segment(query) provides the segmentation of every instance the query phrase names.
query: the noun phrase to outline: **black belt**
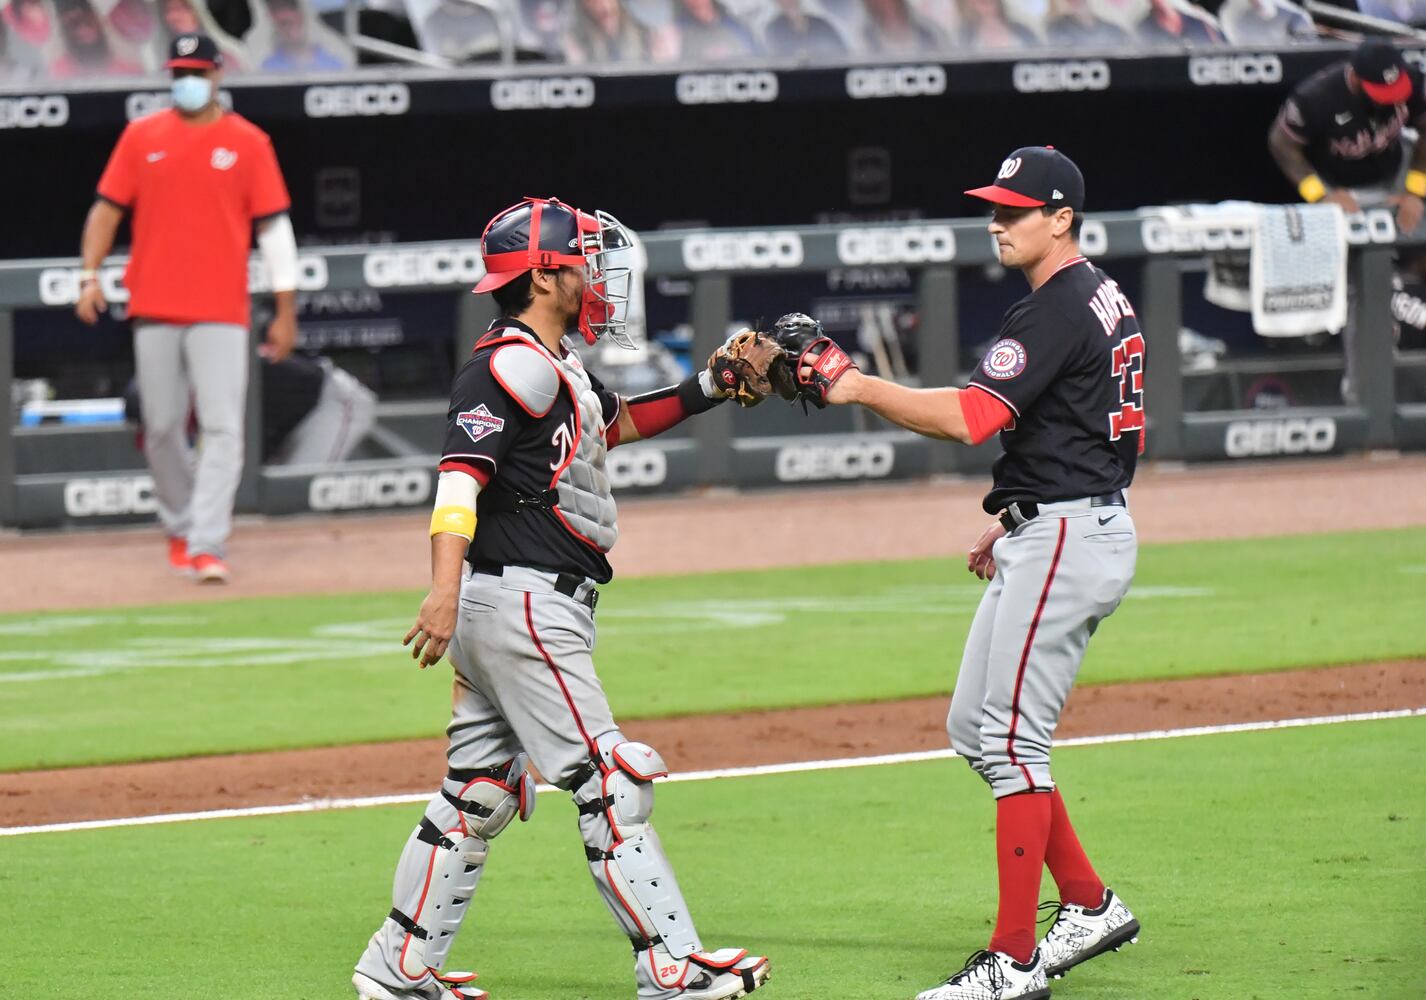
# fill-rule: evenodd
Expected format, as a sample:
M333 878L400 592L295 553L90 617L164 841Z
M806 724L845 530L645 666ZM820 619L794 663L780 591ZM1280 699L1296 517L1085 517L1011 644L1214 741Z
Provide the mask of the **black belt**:
M999 521L1007 532L1012 532L1018 527L1040 515L1040 505L1035 501L1011 501L999 515ZM1112 493L1090 497L1090 507L1125 506L1125 498L1122 491L1116 491Z
M591 586L583 599L575 597L579 589L585 583L586 577L565 572L557 572L554 584L554 591L577 601L594 610L597 604L598 592ZM506 567L500 564L486 563L473 564L473 572L481 575L503 576ZM537 567L521 567L551 574L555 571L541 569Z

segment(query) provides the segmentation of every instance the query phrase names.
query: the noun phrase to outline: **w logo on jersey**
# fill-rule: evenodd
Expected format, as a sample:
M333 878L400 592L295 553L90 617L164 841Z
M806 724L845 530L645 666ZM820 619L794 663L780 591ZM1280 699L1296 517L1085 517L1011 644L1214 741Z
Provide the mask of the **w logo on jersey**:
M456 422L459 427L464 430L473 442L477 442L489 435L503 430L505 420L493 415L485 404L480 404L475 410L462 412L457 415Z

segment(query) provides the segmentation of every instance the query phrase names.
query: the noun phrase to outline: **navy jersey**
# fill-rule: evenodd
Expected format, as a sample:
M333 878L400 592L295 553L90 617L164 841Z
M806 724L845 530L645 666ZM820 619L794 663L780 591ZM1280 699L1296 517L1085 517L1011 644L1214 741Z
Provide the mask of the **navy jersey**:
M1288 134L1305 146L1304 156L1327 184L1334 187L1362 187L1393 183L1401 167L1404 151L1401 136L1404 125L1426 114L1426 101L1421 74L1415 69L1409 70L1413 83L1412 95L1402 104L1386 106L1376 104L1365 93L1351 91L1346 80L1347 63L1335 63L1306 78L1293 91L1280 111L1278 122Z
M466 559L473 564L524 565L557 572L576 573L606 584L613 574L604 552L572 533L551 510L532 506L512 510L508 501L512 494L534 498L553 487L556 474L568 457L575 424L575 405L566 386L562 386L549 412L540 417L533 416L501 386L490 367L497 345L479 346L454 379L441 470L459 469L476 477L483 486L477 502L477 530ZM605 425L617 419L620 400L591 373L588 377L600 397ZM502 326L534 333L515 320L502 320ZM585 428L584 433L598 433L598 428Z
M1043 285L1008 310L997 339L973 374L969 385L989 391L1009 407L1015 419L999 436L1005 452L994 465L994 485L982 503L987 513L997 513L1013 500L1047 502L1107 494L1131 485L1144 426L1143 376L1144 340L1131 304L1114 280L1081 256L1065 263Z

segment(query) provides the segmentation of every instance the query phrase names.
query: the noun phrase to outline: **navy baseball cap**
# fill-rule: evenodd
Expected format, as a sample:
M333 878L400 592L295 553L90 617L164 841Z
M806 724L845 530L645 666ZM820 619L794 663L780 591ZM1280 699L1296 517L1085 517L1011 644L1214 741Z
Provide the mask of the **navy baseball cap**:
M165 65L166 69L182 68L208 70L221 68L223 64L223 57L215 42L208 36L200 34L183 34L174 38L170 46L169 58Z
M1382 105L1402 104L1411 97L1413 89L1412 79L1402 52L1390 42L1378 39L1366 40L1356 49L1351 58L1351 67L1358 78L1364 91L1373 102Z
M1084 199L1084 182L1080 169L1066 156L1050 145L1018 148L1003 161L994 184L964 191L968 195L999 204L1020 207L1068 207L1082 212Z

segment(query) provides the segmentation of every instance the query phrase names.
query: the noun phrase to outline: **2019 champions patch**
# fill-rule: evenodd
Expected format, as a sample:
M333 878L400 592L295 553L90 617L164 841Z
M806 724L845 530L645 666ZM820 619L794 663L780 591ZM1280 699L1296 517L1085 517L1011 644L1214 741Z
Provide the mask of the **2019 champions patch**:
M462 412L457 415L456 421L458 426L466 432L473 442L477 442L489 435L503 430L505 420L495 416L490 412L485 404L480 404L475 410Z
M1005 338L995 343L986 354L981 365L982 371L991 379L1004 380L1014 378L1023 372L1026 366L1027 354L1025 347L1015 339Z

